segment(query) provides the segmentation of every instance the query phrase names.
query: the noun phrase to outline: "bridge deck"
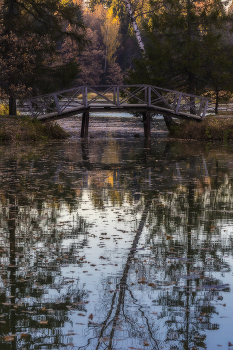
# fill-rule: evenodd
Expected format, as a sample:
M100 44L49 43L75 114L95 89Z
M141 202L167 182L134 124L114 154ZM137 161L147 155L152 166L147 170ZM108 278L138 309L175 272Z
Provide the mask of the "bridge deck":
M67 117L71 115L80 114L84 113L87 109L91 112L102 112L100 113L112 111L113 112L138 112L149 111L153 112L157 111L163 113L163 112L172 114L177 118L190 118L201 121L203 119L199 116L188 113L182 112L179 113L179 115L175 114L174 112L167 108L160 107L154 106L153 105L149 108L148 106L144 104L138 105L140 104L134 105L126 104L123 106L119 107L107 105L103 106L97 106L92 105L87 108L80 106L67 109L60 114L60 115L56 112L45 114L40 115L36 118L39 120L44 120L53 118L57 118L58 119Z

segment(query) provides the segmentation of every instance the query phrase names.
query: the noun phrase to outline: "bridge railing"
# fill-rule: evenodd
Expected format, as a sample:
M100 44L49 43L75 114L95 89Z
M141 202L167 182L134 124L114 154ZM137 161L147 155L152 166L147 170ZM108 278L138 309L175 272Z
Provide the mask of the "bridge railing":
M170 112L177 115L198 116L204 120L208 104L208 99L198 96L148 85L112 85L110 86L82 86L53 93L30 98L26 101L25 105L32 116L37 117L44 115L61 115L69 112L82 110L86 108L95 108L108 107L118 109L122 109L126 107L135 107L150 108L154 110Z

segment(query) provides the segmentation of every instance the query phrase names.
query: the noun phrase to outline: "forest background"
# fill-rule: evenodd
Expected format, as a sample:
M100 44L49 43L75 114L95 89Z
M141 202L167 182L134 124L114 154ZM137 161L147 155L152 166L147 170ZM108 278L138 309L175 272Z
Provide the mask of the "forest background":
M88 2L77 0L0 0L0 61L1 77L0 84L2 98L9 98L9 114L16 114L16 99L55 91L78 85L131 84L150 84L170 89L174 89L194 94L202 94L214 99L216 114L220 100L227 101L233 95L233 19L231 3L225 3L220 0L92 0Z

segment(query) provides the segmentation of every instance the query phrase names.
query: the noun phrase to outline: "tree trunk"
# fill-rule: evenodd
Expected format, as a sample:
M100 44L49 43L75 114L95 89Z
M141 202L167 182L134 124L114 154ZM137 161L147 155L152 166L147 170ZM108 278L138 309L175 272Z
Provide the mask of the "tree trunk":
M176 121L175 123L171 116L167 113L168 114L164 113L163 114L164 120L168 130L169 132L171 129L171 127L177 125Z
M144 46L139 29L137 25L136 20L133 13L129 0L124 0L128 14L130 18L131 24L132 22L133 27L136 37L139 47L143 55L145 55L145 50Z
M15 100L14 96L10 96L9 99L9 115L16 115L16 98Z
M9 41L8 49L11 50L11 32L13 27L14 10L15 0L8 0L8 7L9 5L8 12L8 22L7 27L8 31ZM14 96L9 93L9 115L16 115L16 100ZM14 78L12 76L9 82L9 87L13 82Z
M187 0L187 12L188 30L188 35L189 39L192 43L193 39L191 38L193 37L192 28L192 19L191 6L192 8L191 0ZM188 75L188 82L189 86L188 89L189 89L188 93L194 95L195 93L195 79L194 74L191 70ZM195 109L195 99L194 97L190 97L190 105L191 103L190 109L190 113L192 114L196 114ZM192 54L189 59L189 65L191 65L192 58Z
M216 93L215 108L215 114L218 114L218 110L219 100L219 92L216 88Z
M195 84L194 75L195 74L191 73L189 75L189 94L195 94ZM192 114L196 114L195 107L195 97L190 97L190 102L191 104L190 109L190 113Z
M107 44L106 47L105 57L104 68L104 75L106 73L107 63Z

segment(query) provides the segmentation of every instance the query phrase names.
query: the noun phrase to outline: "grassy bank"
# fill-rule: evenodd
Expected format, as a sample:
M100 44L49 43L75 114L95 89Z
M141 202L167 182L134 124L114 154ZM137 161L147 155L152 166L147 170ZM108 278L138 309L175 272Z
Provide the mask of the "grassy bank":
M37 142L42 141L62 139L65 139L70 136L57 124L52 122L47 122L43 124L36 119L25 117L12 117L2 116L0 119L0 142L5 143L11 143L20 141L29 142Z
M211 141L222 141L233 140L233 117L224 117L208 116L205 120L201 122L191 121L183 121L176 125L171 126L170 132L170 136L175 138L184 139L202 140Z

